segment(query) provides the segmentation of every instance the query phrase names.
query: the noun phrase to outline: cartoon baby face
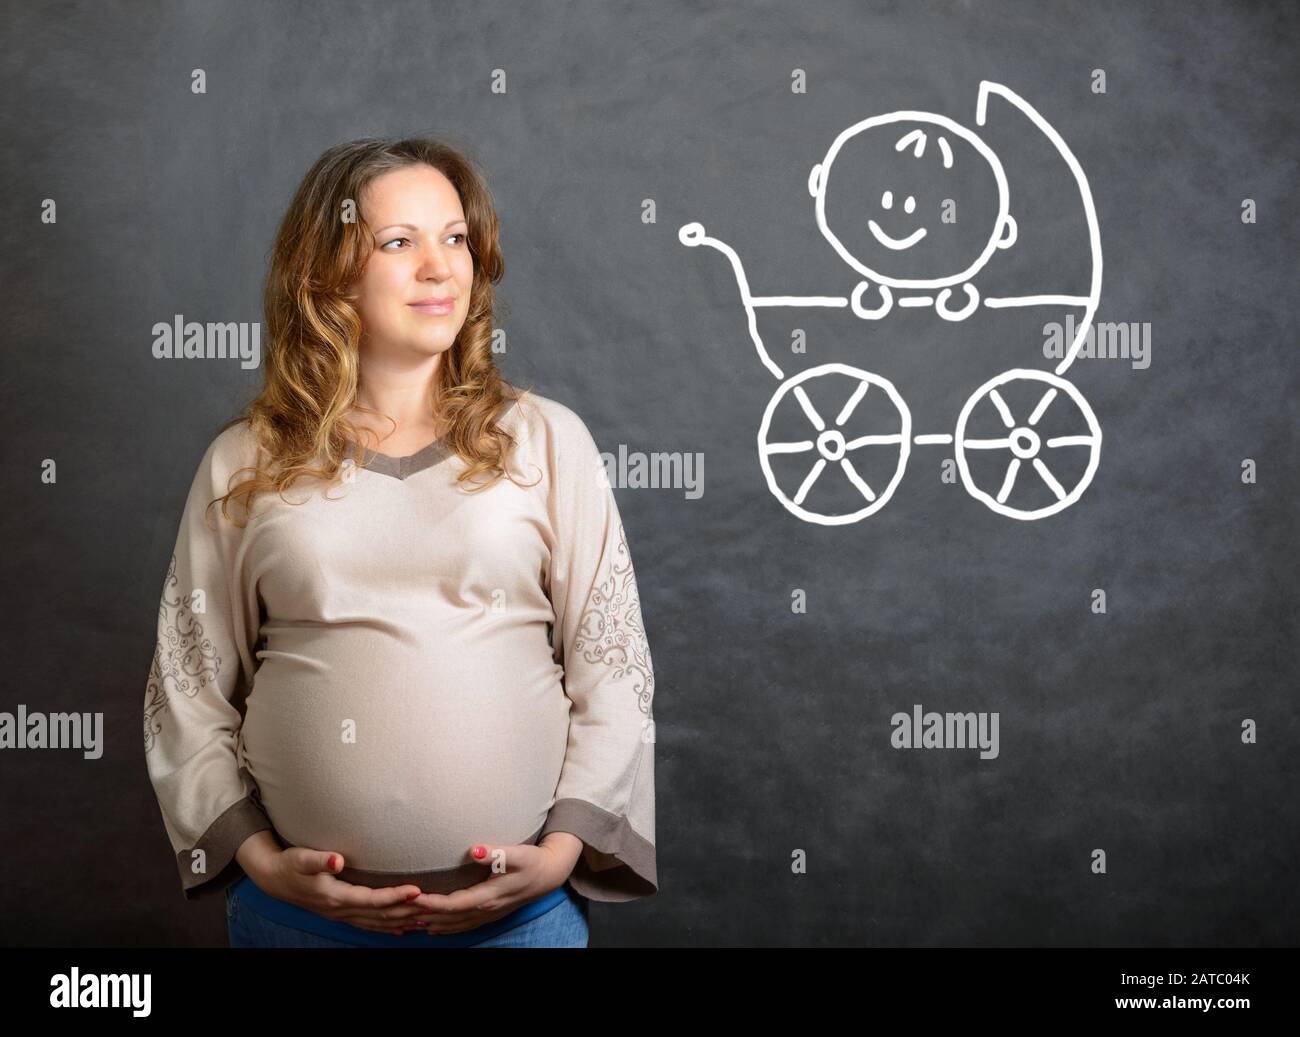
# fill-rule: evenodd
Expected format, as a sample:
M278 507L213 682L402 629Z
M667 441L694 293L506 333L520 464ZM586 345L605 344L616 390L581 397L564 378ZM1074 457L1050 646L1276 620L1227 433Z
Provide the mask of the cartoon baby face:
M1008 212L1008 188L998 156L972 132L943 116L921 112L898 112L866 119L843 131L809 177L809 189L816 202L817 225L841 257L865 277L877 283L900 288L936 288L968 281L998 248L1010 247L1016 237L1015 222Z

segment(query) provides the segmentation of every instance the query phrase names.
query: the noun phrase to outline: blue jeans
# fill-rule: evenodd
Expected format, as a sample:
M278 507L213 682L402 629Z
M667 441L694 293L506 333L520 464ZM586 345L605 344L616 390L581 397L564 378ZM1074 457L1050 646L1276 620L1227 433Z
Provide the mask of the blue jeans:
M395 936L331 920L270 897L246 876L225 890L230 947L348 948L361 946L407 948L490 947L587 947L589 900L571 889L568 883L502 918L465 933L438 935L413 932Z

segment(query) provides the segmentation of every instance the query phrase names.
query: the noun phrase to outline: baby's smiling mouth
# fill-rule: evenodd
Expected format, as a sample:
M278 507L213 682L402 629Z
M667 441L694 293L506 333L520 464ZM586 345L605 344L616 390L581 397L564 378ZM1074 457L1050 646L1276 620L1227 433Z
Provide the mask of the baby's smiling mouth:
M896 239L891 237L883 231L874 219L869 219L868 224L870 231L881 244L893 250L905 250L921 240L926 234L926 228L919 228L910 235L902 239Z

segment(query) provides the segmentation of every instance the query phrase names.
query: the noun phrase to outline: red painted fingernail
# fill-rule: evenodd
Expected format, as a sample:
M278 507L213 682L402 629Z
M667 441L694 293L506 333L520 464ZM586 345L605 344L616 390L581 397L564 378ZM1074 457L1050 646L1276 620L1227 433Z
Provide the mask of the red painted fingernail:
M415 893L410 894L405 898L408 902L417 898L422 895L419 891Z
M417 927L426 927L429 923L421 921L418 921L413 923Z
M473 854L475 858L481 858L485 856L486 852L486 848L480 845L473 846Z
M331 854L328 860L328 867L331 871L335 869L336 865L336 859L335 855Z

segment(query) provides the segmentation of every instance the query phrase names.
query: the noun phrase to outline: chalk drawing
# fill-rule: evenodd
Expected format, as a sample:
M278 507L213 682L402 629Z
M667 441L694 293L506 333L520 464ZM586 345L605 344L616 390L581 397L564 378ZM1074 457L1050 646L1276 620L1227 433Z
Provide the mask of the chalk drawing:
M903 476L913 445L951 445L966 492L1000 515L1030 522L1057 513L1077 501L1092 480L1099 463L1102 432L1090 405L1074 386L1060 377L1080 352L1100 299L1102 261L1099 229L1091 190L1078 160L1056 130L1027 101L1003 85L984 80L979 87L975 123L984 127L991 95L1003 98L1051 142L1073 177L1087 222L1092 265L1088 295L1050 294L982 299L973 279L999 250L1013 248L1019 236L1005 171L996 153L973 131L944 116L922 111L898 111L861 120L842 131L807 178L818 229L839 255L862 278L848 296L754 296L736 251L694 221L679 228L678 239L688 247L708 246L727 256L737 280L751 340L761 363L781 383L766 408L758 432L759 459L770 491L789 512L804 521L827 525L851 524L875 513L889 501ZM763 307L841 307L862 320L883 320L897 308L932 309L942 321L965 321L982 306L990 309L1043 305L1082 307L1084 312L1068 351L1052 373L1022 368L1005 371L974 390L961 410L954 433L913 434L910 411L892 383L880 375L840 363L823 364L788 378L767 352L758 329L756 312ZM927 277L903 272L900 257L907 253L926 264L926 243L938 237L917 211L916 196L886 188L879 197L878 212L861 227L832 229L825 214L836 161L850 142L885 155L939 163L959 190L963 171L974 168L991 175L997 193L996 213L989 227L958 221L942 226L948 248L932 256L961 255L959 270L934 270ZM826 470L838 471L862 498L865 506L847 513L824 514L804 505L810 492ZM876 434L846 438L840 429L872 387L884 392L893 415L890 427ZM883 485L871 487L854 465L850 452L870 449L897 452L892 474ZM980 487L971 472L968 451L1007 451L1009 460L996 487ZM1034 472L1057 499L1045 507L1018 507L1008 502L1025 470ZM1080 433L1043 439L1034 426L1058 398L1078 425ZM812 427L809 438L774 441L769 438L774 414L795 407ZM1049 465L1054 450L1088 450L1085 473L1067 488ZM830 379L846 402L830 420L816 409L806 390L811 379ZM808 454L810 468L796 483L781 486L769 459L773 454ZM978 439L965 436L972 413L992 407L1008 431L1004 437ZM1034 407L1018 421L1000 389L1017 383L1045 389Z

